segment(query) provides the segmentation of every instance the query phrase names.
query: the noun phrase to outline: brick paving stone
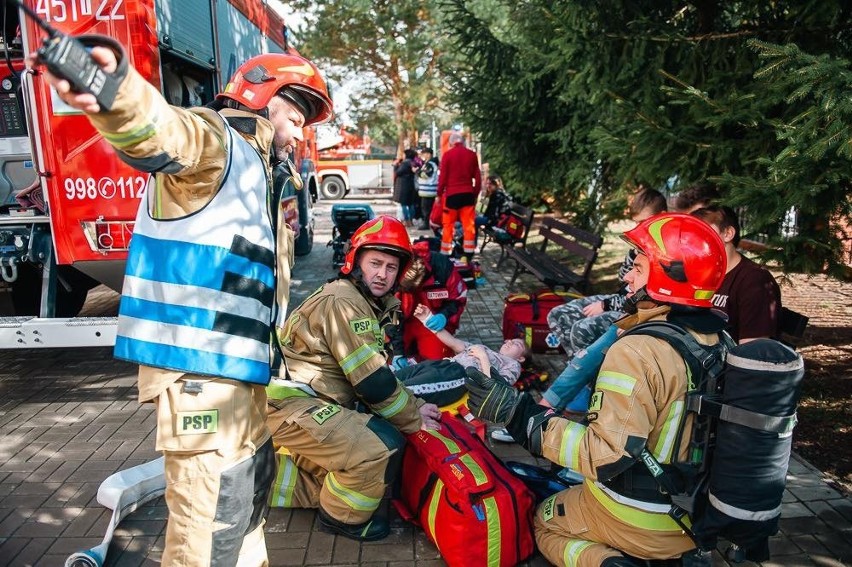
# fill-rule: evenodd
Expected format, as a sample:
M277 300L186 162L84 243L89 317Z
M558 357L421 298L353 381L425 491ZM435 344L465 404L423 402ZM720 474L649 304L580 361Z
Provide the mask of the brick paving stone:
M835 530L840 531L848 531L852 530L852 523L838 511L839 510L831 504L835 502L847 502L844 500L833 500L829 501L823 501L807 502L806 506L814 512L818 517Z
M833 531L822 533L816 532L813 536L828 549L833 557L845 563L852 564L852 534Z
M268 549L268 555L270 565L281 566L302 566L306 553L306 548L287 548L286 549L278 548Z
M782 531L789 536L793 536L803 534L822 534L834 531L830 526L821 520L814 517L783 517L783 513L779 523Z
M33 538L21 538L26 543L14 559L11 561L10 566L13 567L18 565L23 566L29 566L36 562L44 555L55 540L49 537L37 537Z
M360 543L350 539L342 537L334 537L333 550L330 564L338 565L351 564L357 564L360 559L360 553L361 547Z
M29 539L23 538L6 537L4 541L0 545L0 556L5 561L10 562L7 564L11 565L11 561L24 549L29 542Z
M307 551L304 561L305 565L327 565L331 564L331 559L333 555L335 539L342 539L331 534L315 531L311 533Z
M797 518L814 516L814 512L809 509L804 503L798 502L793 502L791 503L786 503L782 504L782 517L787 518Z
M825 500L843 499L844 496L831 487L824 485L820 486L794 487L789 488L790 492L800 500L804 501Z
M373 561L414 561L414 552L413 547L410 543L406 544L384 544L381 542L374 542L370 544L362 546L361 556L361 560L366 562Z

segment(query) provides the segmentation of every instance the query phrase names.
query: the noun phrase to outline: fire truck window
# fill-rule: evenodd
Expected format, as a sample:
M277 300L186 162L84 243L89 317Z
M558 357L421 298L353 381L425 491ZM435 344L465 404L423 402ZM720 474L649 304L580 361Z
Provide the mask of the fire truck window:
M162 75L163 79L163 93L167 101L171 104L182 107L199 106L209 103L212 99L213 85L212 73L177 57L170 57L167 53L163 53Z

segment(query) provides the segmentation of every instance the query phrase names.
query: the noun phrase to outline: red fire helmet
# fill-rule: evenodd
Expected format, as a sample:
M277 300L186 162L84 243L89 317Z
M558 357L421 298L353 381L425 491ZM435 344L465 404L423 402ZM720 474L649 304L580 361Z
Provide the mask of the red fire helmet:
M648 257L650 264L646 291L650 297L661 302L700 307L712 307L711 299L721 284L726 272L726 254L723 242L715 230L702 220L687 214L673 213L662 213L649 218L623 234L622 238Z
M260 110L268 106L273 97L278 95L299 107L305 113L305 126L324 122L331 118L334 109L325 82L316 66L308 60L298 55L275 53L254 56L241 65L225 88L217 97L231 99L253 110Z
M406 267L412 256L412 249L409 236L406 229L402 223L394 217L382 215L366 222L354 232L350 240L350 246L345 257L345 261L340 271L344 274L350 274L355 266L356 257L359 250L373 249L395 255L400 258L400 267L398 279L405 273Z

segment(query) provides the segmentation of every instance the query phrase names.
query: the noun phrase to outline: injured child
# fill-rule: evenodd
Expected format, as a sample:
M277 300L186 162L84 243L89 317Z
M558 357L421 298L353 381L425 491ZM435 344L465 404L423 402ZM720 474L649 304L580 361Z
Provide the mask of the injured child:
M521 365L529 357L529 350L522 339L509 339L502 344L498 352L483 345L470 343L457 338L445 330L434 333L456 355L447 359L426 361L403 368L396 372L396 376L411 391L428 402L443 406L458 401L466 392L464 382L466 368L472 367L486 374L498 376L511 385L517 381L521 372ZM431 316L429 309L421 304L415 310L414 315L423 322Z

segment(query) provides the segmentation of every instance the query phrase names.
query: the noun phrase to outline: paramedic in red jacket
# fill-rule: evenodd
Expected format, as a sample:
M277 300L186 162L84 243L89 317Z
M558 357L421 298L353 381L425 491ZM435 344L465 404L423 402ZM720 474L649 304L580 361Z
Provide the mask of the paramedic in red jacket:
M401 279L399 296L402 310L401 337L401 345L405 356L413 356L419 360L438 360L455 355L436 335L438 331L445 330L452 334L458 329L461 315L467 303L467 287L458 271L448 257L430 250L426 240L413 244L414 262ZM418 304L426 305L433 314L423 323L413 314ZM405 363L394 356L394 367ZM393 346L400 347L398 338Z
M475 205L481 189L481 175L476 153L464 146L464 139L460 133L455 132L449 136L450 149L442 156L438 184L438 197L443 206L441 253L448 256L452 254L454 229L457 220L461 221L463 229L463 251L468 260L474 254L476 237L475 230Z

